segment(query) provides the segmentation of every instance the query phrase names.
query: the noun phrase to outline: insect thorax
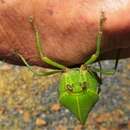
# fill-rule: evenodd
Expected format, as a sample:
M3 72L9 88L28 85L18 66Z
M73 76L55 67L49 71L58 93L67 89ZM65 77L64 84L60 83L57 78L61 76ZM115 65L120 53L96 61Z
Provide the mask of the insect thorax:
M77 68L73 68L75 69L72 69L64 73L63 74L60 80L60 84L59 89L60 92L67 92L71 94L77 94L84 93L89 90L94 91L92 92L97 93L99 91L100 85L99 81L97 80L99 79L97 75L93 72L89 70L90 71L86 70L83 70L79 68L79 69Z

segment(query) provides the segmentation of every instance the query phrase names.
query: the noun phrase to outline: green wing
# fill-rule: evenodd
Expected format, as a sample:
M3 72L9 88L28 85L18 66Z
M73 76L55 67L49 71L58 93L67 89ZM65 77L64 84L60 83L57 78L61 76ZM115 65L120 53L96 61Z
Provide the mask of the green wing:
M67 108L79 119L82 124L84 124L86 121L89 113L92 109L94 105L95 105L99 98L99 95L98 95L90 90L88 90L87 93L83 94L82 92L82 94L74 95L68 94L67 92L60 96L59 100L61 104Z

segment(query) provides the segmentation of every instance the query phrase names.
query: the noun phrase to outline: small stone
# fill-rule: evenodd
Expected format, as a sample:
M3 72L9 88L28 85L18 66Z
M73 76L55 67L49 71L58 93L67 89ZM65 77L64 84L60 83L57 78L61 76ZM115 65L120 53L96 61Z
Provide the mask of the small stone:
M128 70L130 70L130 64L127 65Z
M0 114L4 114L6 110L5 109L4 107L0 107Z
M130 130L130 119L128 122L128 130Z
M127 109L130 110L130 104L126 104L128 105L125 107L129 108Z
M56 127L56 130L67 130L67 128L65 127L66 126L60 125Z
M40 118L37 118L36 121L36 125L39 126L43 126L47 125L47 123L44 119Z
M83 129L83 125L78 125L73 129L76 130L82 130Z
M96 117L96 122L99 123L105 122L109 120L110 122L112 119L111 114L109 113L103 113L105 114L101 114Z
M30 113L28 112L24 112L23 114L23 118L24 122L28 123L29 121L30 123Z
M101 127L100 126L100 130L109 130L107 128Z
M54 104L51 106L51 110L55 112L59 111L61 108L60 104L56 103L58 104Z
M4 64L0 66L0 70L11 70L13 66L5 63L6 64Z

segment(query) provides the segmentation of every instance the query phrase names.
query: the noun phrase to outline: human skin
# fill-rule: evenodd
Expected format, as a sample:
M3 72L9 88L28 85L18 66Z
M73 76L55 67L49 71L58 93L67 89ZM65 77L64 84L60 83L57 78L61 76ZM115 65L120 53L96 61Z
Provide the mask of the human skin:
M98 30L99 26L99 22L101 11L104 11L106 19L104 26L104 29L100 59L114 59L118 50L120 49L120 58L125 58L130 57L130 0L0 0L0 59L14 64L23 64L17 55L13 52L17 52L16 51L24 56L24 57L30 64L42 66L47 66L43 64L38 56L35 46L35 42L34 33L28 20L29 16L33 16L35 20L34 22L38 27L42 41L42 46L44 49L44 54L48 57L59 63L69 66L77 65L82 63L90 56L95 52L96 46L96 37Z

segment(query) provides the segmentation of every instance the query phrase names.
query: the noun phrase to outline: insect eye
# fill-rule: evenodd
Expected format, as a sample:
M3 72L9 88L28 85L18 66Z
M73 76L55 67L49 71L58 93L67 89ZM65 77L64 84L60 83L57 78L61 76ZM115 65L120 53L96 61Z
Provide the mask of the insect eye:
M81 85L82 90L86 90L87 88L87 83L85 82L84 81Z
M72 92L73 90L73 86L69 84L66 85L67 89L68 90Z

